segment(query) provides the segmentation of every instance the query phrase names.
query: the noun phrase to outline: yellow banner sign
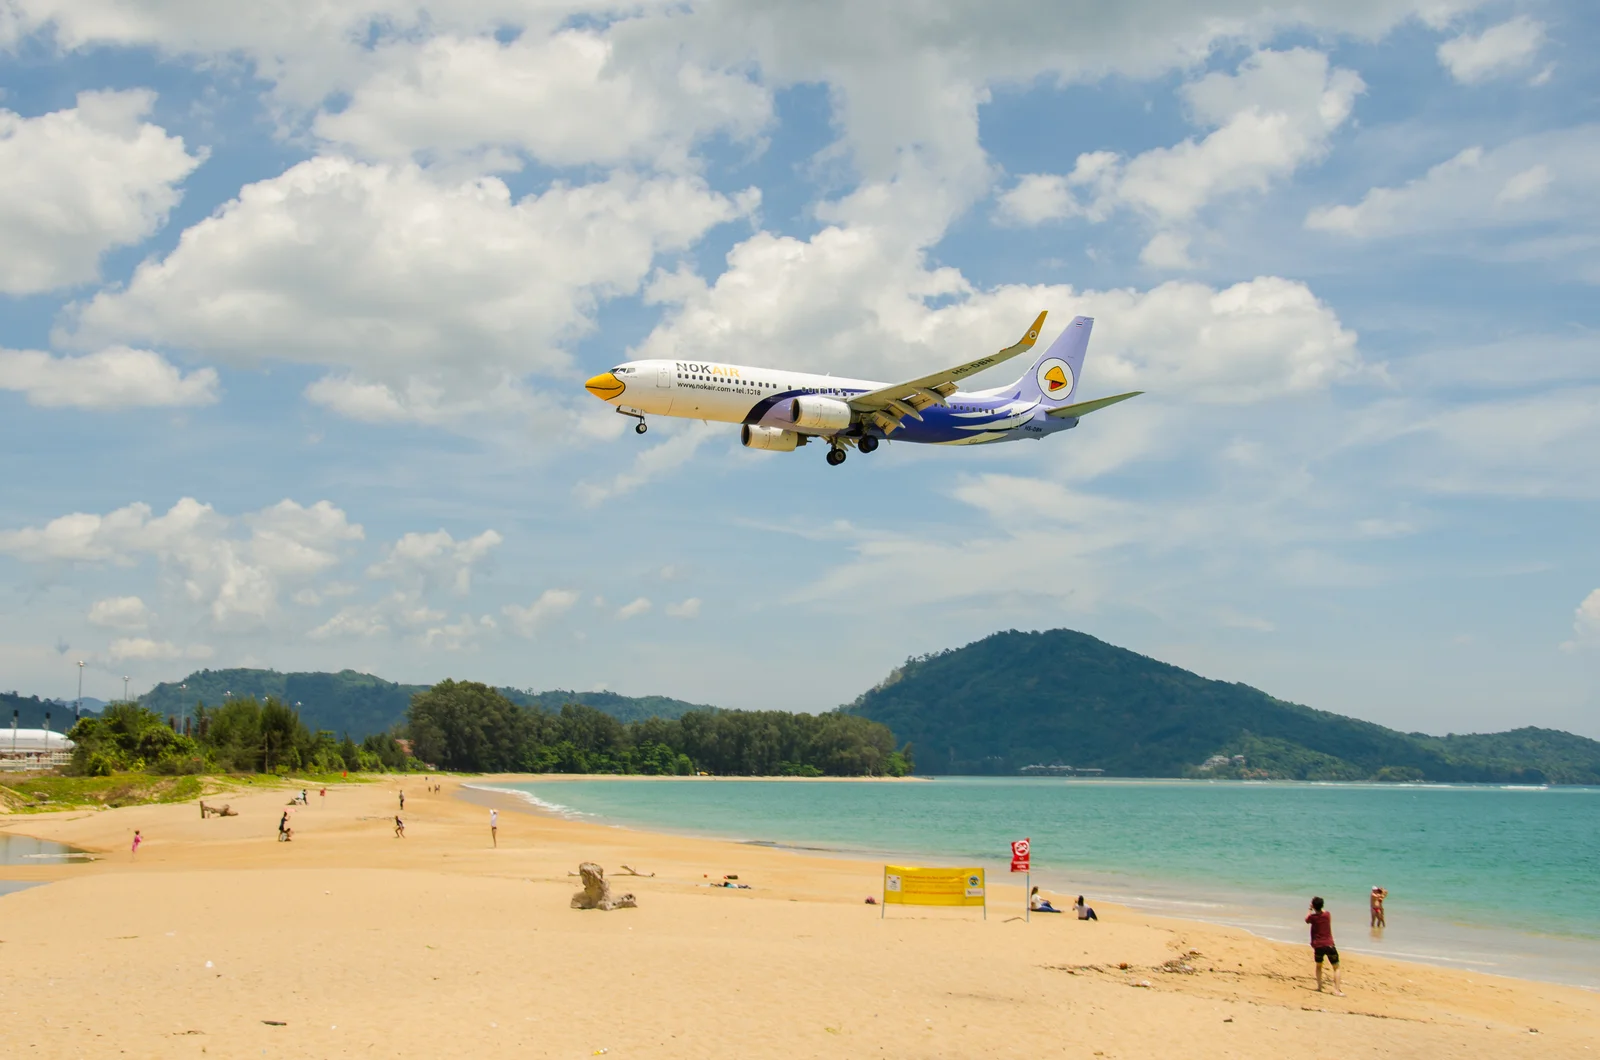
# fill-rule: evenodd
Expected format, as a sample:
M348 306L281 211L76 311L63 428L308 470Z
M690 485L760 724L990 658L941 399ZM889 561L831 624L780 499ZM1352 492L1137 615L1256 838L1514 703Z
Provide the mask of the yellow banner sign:
M885 904L899 904L949 906L986 906L985 876L983 868L931 868L896 866L884 866L883 900Z

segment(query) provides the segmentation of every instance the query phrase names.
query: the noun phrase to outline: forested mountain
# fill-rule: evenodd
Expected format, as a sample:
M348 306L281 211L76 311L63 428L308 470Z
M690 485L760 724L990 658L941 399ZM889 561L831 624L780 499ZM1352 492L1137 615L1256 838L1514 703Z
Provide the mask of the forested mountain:
M1374 724L1282 701L1247 685L1214 681L1071 630L1002 632L958 649L910 661L842 710L886 724L900 741L910 741L921 772L1007 774L1034 763L1100 768L1112 776L1188 776L1580 783L1600 783L1600 742L1552 730L1524 729L1499 734L1438 737L1402 733Z
M43 728L45 713L49 713L51 729L58 732L64 732L72 727L75 701L63 703L32 696L25 697L15 692L0 692L0 725L9 728L13 721L13 712L16 712L16 722L19 728ZM84 697L83 709L84 715L91 715L103 708L104 702Z
M403 721L413 697L430 686L399 684L357 671L284 673L268 669L201 670L178 682L162 683L138 699L143 706L163 716L191 713L197 701L216 708L233 698L276 699L294 708L308 729L347 733L359 741L367 735L382 733ZM714 709L660 696L629 697L609 692L530 691L506 688L499 691L517 705L555 711L570 703L591 706L625 723L652 717L677 718L690 711Z

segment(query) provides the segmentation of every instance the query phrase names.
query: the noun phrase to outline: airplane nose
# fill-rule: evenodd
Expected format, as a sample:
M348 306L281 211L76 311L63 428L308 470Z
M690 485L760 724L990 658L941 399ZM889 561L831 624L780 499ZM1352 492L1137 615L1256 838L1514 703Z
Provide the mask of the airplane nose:
M618 397L624 392L625 384L609 371L597 375L586 381L585 388L596 397L604 401L609 401Z

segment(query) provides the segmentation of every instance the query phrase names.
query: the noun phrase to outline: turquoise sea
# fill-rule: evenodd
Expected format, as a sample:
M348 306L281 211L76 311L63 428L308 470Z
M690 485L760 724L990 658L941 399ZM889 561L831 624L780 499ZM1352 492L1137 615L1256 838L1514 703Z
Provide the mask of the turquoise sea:
M1282 941L1304 941L1303 911L1313 893L1328 899L1340 948L1600 988L1600 788L1093 780L1058 778L949 778L907 783L794 782L720 779L687 781L587 780L504 784L550 812L616 824L912 863L986 865L998 884L1008 868L1009 840L1032 838L1033 882L1069 898L1077 893L1175 915L1233 924ZM1388 929L1369 931L1366 896L1375 883L1390 890Z

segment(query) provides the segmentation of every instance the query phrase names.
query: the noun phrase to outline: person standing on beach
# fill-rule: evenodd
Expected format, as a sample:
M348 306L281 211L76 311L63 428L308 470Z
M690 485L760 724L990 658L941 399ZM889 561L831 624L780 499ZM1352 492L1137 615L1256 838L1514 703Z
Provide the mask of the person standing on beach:
M490 823L492 843L495 848L497 848L497 835L498 813L497 809L492 808L490 814Z
M132 856L136 857L138 850L142 843L142 836L140 830L136 829L132 840L131 851Z
M1371 891L1369 900L1370 904L1370 926L1376 928L1386 927L1384 905L1388 892L1380 886L1375 885Z
M1324 900L1320 897L1313 897L1305 922L1310 926L1310 943L1313 949L1316 971L1317 991L1323 992L1323 963L1326 958L1331 966L1333 996L1342 996L1339 955L1331 932L1331 915L1324 908Z
M399 809L403 812L405 804L405 798L403 790L398 793Z

